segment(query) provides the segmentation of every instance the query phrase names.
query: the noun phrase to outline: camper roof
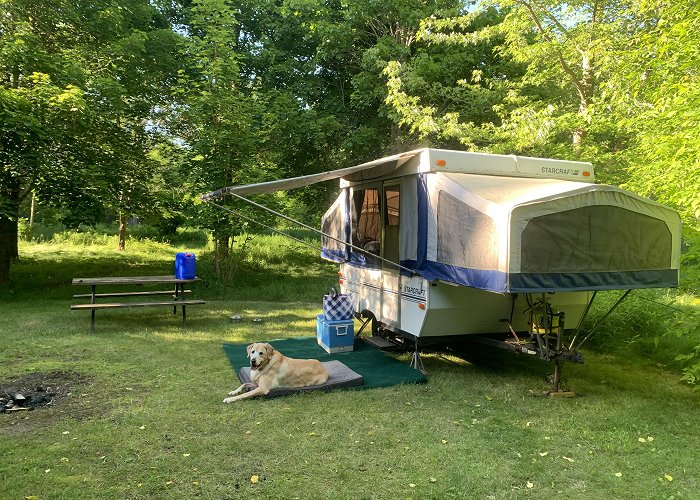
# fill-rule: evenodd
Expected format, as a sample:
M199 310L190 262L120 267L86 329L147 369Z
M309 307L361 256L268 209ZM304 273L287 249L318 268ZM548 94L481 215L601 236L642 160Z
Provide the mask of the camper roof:
M455 172L504 176L543 178L587 182L594 182L594 173L591 163L583 162L508 155L467 152L438 149L424 149L423 154L428 158L421 158L422 171L447 172Z
M259 193L266 193L294 189L324 181L342 178L341 187L351 182L363 181L386 176L402 167L402 175L429 172L455 172L500 176L542 178L588 182L594 182L593 168L591 163L517 156L467 152L439 149L425 148L386 157L351 167L291 178L245 185L227 187L202 195L202 201L212 200L227 194L245 195Z

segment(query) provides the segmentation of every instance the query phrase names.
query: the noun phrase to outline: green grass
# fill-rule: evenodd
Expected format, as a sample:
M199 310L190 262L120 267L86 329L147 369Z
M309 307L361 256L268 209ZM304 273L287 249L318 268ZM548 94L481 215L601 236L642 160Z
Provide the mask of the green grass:
M270 252L263 236L238 257L232 283L210 282L195 290L208 304L190 308L185 330L168 309L127 309L97 313L96 334L89 336L89 313L70 310L73 276L169 273L174 252L185 249L198 253L198 271L212 277L205 247L132 241L123 255L111 250L111 243L86 245L23 243L11 286L0 295L3 317L0 327L0 382L31 373L62 371L72 392L57 407L0 416L0 473L3 498L384 498L697 498L700 487L700 434L697 429L700 394L679 382L679 373L635 355L586 351L586 365L565 366L565 385L578 393L578 398L557 400L537 396L547 389L544 376L552 370L549 364L496 352L489 364L473 365L445 351L426 354L423 360L430 373L428 384L361 391L311 393L225 405L220 401L238 382L221 348L222 342L241 343L291 336L313 335L322 292L335 278L335 267L318 262L311 250L295 253L280 249ZM229 323L232 313L246 317L242 323ZM308 273L299 273L298 265L310 265ZM261 325L250 322L252 317L263 317Z

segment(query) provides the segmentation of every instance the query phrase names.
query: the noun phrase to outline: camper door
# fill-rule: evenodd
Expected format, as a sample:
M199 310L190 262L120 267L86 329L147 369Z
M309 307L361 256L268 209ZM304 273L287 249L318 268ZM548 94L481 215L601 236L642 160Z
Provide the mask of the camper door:
M359 284L360 307L371 310L379 320L391 326L399 327L400 323L400 276L397 267L391 263L399 263L400 183L392 183L384 185L379 182L353 186L351 197L351 221L352 244L361 250L351 248L349 262L353 267L351 280ZM386 259L392 262L387 262L380 259Z
M382 226L382 215L380 199L381 187L380 183L370 185L352 187L352 196L350 205L351 219L351 241L354 246L363 250L350 249L350 263L364 268L381 269L381 262L379 258L381 254Z

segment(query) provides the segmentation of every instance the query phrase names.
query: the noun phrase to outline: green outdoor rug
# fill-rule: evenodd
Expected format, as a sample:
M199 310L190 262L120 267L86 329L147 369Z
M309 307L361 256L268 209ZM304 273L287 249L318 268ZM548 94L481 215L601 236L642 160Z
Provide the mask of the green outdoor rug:
M350 352L329 354L317 343L316 337L296 337L268 341L272 346L287 357L305 359L317 359L322 362L333 360L338 360L363 377L365 383L352 389L364 389L390 386L409 383L423 383L428 380L424 374L416 370L358 339L354 342L354 350ZM223 344L224 351L236 373L240 368L249 364L246 351L247 344Z

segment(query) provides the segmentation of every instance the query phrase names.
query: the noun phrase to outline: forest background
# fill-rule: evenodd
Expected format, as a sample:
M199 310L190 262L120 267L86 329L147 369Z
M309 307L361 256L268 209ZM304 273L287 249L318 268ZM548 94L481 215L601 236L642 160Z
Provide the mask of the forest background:
M0 0L0 281L8 281L22 217L75 227L118 220L124 246L126 221L133 217L156 226L165 236L185 224L211 229L220 253L226 254L242 222L197 202L200 194L220 187L288 177L348 166L400 151L425 146L591 161L600 182L617 184L676 208L685 220L687 244L697 251L696 233L700 218L700 53L700 19L691 0L607 0L560 2L549 0L504 0L497 2L394 0L307 0L191 1L127 0L80 1L52 0ZM328 202L332 185L276 195L267 201L313 225Z
M80 231L102 222L118 226L120 250L126 248L128 220L152 226L165 239L183 227L203 228L212 235L216 270L232 251L235 236L248 229L243 219L199 202L200 194L226 186L264 181L340 168L422 146L589 161L594 164L598 182L616 184L675 208L684 221L682 291L697 297L700 270L700 19L694 0L595 0L591 1L511 0L473 2L462 0L195 0L0 0L0 286L12 286L11 269L18 256L18 240L39 222ZM336 186L321 185L267 196L264 203L315 227ZM699 358L700 345L688 359ZM700 362L691 376L700 377Z

